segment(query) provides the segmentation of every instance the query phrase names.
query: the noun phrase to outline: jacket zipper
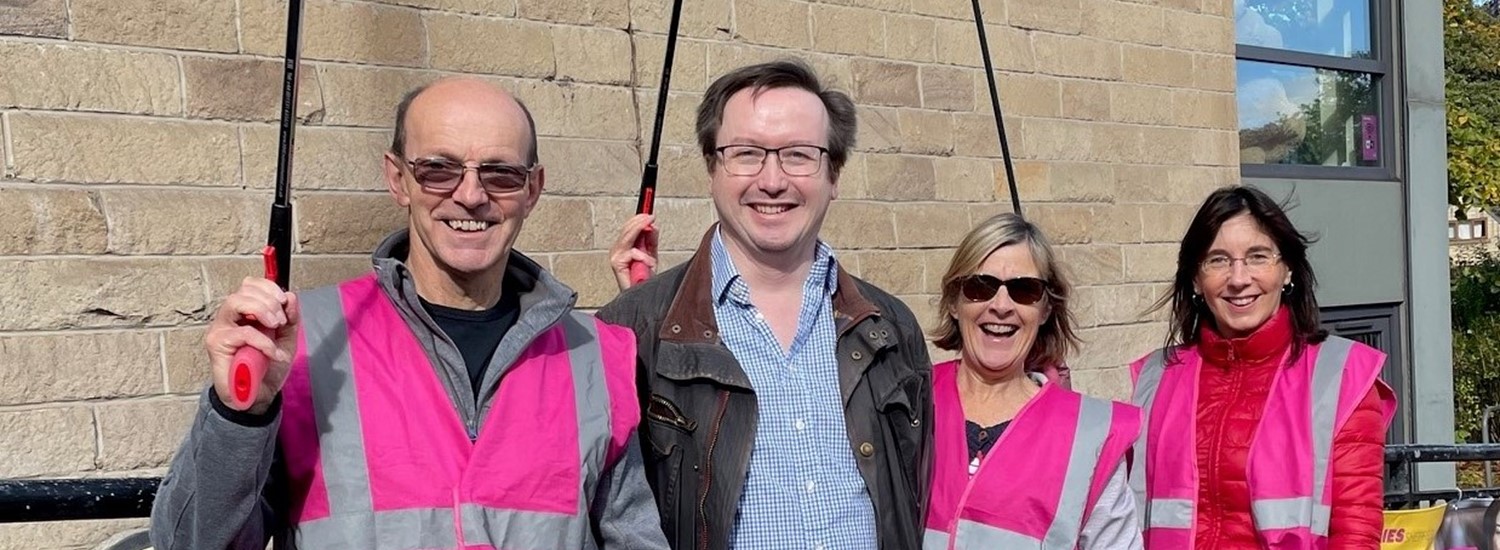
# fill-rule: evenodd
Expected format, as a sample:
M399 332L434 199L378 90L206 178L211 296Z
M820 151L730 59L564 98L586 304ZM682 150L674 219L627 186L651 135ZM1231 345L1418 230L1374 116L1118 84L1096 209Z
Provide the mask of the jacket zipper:
M698 549L703 550L709 549L709 521L706 515L706 504L712 480L711 474L713 461L712 457L720 431L723 417L727 409L729 390L721 390L718 409L714 422L714 429L710 438L701 478L698 515L702 520Z

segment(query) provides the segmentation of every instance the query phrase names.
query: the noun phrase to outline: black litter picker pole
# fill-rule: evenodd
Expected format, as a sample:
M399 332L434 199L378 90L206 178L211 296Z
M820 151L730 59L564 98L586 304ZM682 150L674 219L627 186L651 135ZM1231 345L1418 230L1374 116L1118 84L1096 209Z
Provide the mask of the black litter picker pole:
M651 143L648 159L643 169L636 210L637 214L651 214L654 210L654 201L659 167L658 160L667 104L669 88L683 0L674 0L672 7L659 88ZM649 277L649 269L643 262L631 261L629 273L632 285L641 283ZM647 233L653 229L648 227L636 240L635 247L645 249L649 244L649 237Z
M1009 143L1007 137L993 68L990 54L979 0L971 0L981 53L983 60L993 112L995 118L998 135L1013 208L1017 215L1022 215L1022 211Z
M284 290L289 289L289 280L292 243L292 205L290 199L295 131L297 119L302 0L289 0L286 49L283 76L275 193L270 215L267 245L262 251L266 278L273 280ZM256 400L256 395L265 374L267 359L259 350L246 346L236 351L231 372L233 395L229 406L242 410L249 408ZM262 329L269 337L272 331Z

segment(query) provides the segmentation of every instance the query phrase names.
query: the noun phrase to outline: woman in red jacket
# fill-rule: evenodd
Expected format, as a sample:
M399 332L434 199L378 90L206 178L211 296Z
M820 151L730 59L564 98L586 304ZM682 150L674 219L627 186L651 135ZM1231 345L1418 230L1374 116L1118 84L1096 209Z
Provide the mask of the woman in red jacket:
M1279 205L1255 188L1234 186L1220 189L1206 199L1182 240L1173 288L1155 307L1171 309L1169 345L1133 363L1134 402L1145 410L1146 427L1135 449L1131 483L1141 504L1147 549L1231 549L1246 548L1307 549L1378 548L1382 524L1384 435L1394 410L1394 394L1377 377L1385 356L1371 347L1328 335L1320 326L1314 274L1306 253L1311 240L1297 231Z

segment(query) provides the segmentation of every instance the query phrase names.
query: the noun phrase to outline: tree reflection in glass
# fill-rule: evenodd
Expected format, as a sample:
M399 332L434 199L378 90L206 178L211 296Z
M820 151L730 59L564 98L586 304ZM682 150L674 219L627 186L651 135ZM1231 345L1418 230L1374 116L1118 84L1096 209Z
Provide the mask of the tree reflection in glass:
M1237 94L1241 156L1241 164L1286 164L1340 166L1379 166L1378 156L1361 155L1363 142L1368 139L1378 151L1377 133L1361 127L1362 118L1376 114L1376 101L1371 74L1320 69L1241 60L1237 64ZM1375 128L1384 121L1375 120Z

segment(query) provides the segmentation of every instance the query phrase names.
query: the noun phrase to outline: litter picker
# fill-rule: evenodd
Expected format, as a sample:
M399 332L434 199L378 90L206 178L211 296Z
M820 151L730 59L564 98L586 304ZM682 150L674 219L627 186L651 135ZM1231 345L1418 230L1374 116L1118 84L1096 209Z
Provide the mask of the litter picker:
M664 124L671 74L683 0L674 0L672 8L657 101L651 146L647 161L643 170L636 212L640 214L649 214L653 212L656 186L658 174L658 162L661 138ZM632 261L628 268L632 286L643 282L650 276L648 266L639 261ZM648 226L637 238L635 247L645 250L649 247L649 232L655 229Z
M1021 205L1013 167L1012 158L1004 124L993 67L990 54L979 0L971 0L978 37L980 49L982 56L994 115L1013 208L1017 215L1022 215Z
M289 289L290 260L292 244L292 205L290 199L295 128L297 120L299 59L300 55L300 30L303 0L288 0L287 36L280 119L280 128L274 201L271 207L267 245L262 251L266 279L274 280L283 290ZM247 346L236 351L231 367L232 409L245 410L255 402L267 367L268 358L257 349ZM274 331L261 327L262 333L274 338Z

